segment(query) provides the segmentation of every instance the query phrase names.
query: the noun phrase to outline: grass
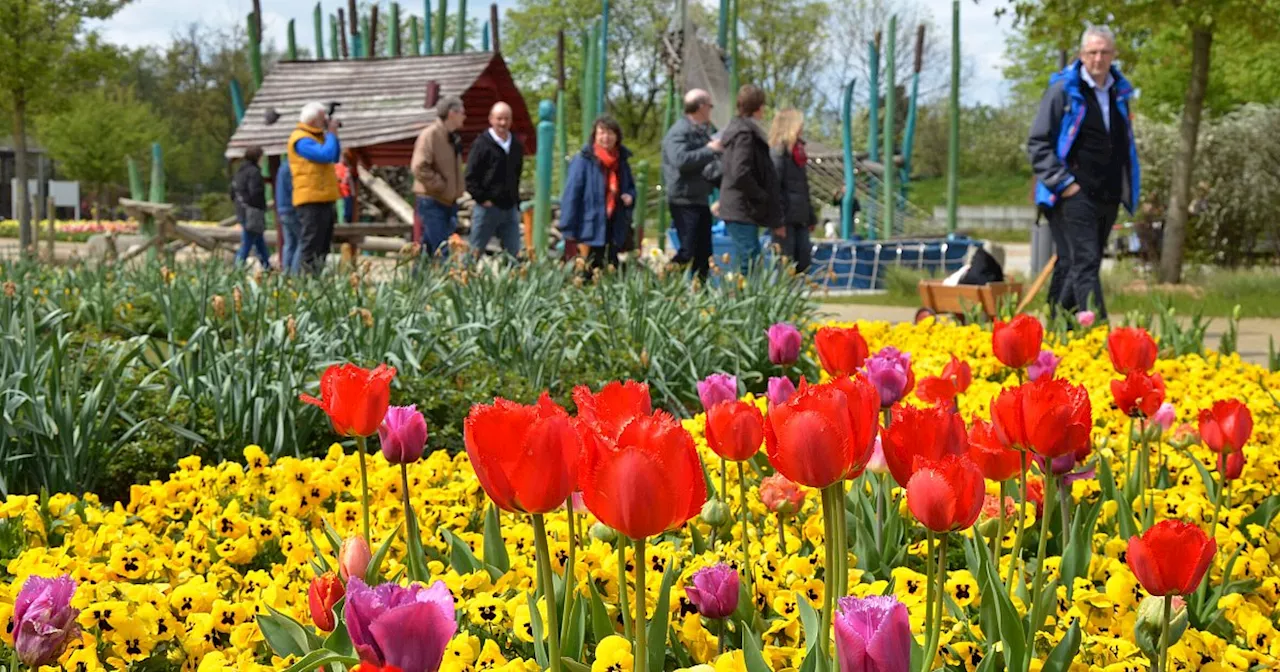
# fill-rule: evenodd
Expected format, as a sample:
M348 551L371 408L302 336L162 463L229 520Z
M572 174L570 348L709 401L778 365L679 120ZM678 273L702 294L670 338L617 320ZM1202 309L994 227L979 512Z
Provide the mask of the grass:
M1032 179L1030 174L1016 174L963 176L959 178L958 189L959 205L1029 205L1032 186ZM947 205L947 178L944 176L911 181L908 200L932 213L933 207Z

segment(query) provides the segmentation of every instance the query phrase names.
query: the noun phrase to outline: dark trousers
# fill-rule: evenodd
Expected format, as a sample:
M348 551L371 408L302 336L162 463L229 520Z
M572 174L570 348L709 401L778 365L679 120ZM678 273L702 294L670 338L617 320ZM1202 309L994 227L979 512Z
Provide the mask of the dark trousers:
M587 257L589 270L599 269L603 270L611 266L616 269L620 266L618 246L614 245L617 216L615 211L615 216L606 221L605 244L600 246L590 246Z
M242 229L241 244L236 256L237 263L244 263L252 252L257 255L264 269L270 269L270 254L263 232L251 233Z
M780 248L780 253L785 257L793 261L796 267L797 272L803 273L807 272L811 262L812 247L808 225L786 225L785 230L785 236L780 237L771 231L771 241Z
M671 215L680 243L680 248L672 261L678 263L690 263L692 272L697 274L700 279L705 280L709 274L710 258L712 254L712 231L713 221L710 207L706 205L687 205L669 204Z
M423 257L448 256L448 239L456 232L457 222L457 204L446 205L430 197L420 195L416 197L415 210L418 228L418 239L422 245Z
M1061 200L1049 213L1049 224L1058 257L1050 283L1049 298L1051 311L1063 310L1072 315L1079 311L1093 309L1099 319L1106 319L1107 315L1100 277L1100 267L1109 236L1118 214L1119 203L1103 203L1081 192L1069 198Z
M331 248L336 214L333 202L313 203L300 205L295 207L300 229L300 237L298 255L298 267L300 271L318 274L323 270L326 258Z

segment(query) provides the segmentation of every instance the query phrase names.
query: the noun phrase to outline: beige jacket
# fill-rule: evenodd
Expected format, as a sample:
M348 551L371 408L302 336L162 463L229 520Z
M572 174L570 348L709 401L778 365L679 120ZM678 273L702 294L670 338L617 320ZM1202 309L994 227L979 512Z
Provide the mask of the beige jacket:
M441 120L437 119L423 129L415 143L411 161L411 169L414 177L413 190L415 194L428 196L446 205L453 205L461 196L465 188L462 158L460 152L455 151L447 130Z

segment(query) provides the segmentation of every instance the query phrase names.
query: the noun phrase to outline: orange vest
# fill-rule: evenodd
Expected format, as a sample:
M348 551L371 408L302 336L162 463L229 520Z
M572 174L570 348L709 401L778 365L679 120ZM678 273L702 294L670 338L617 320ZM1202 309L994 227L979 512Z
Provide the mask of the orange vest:
M295 207L311 203L332 203L340 197L337 175L333 164L317 163L304 158L296 152L296 143L303 138L311 138L320 143L324 143L324 133L322 129L299 123L289 138L287 146L287 154L291 172L293 189L292 198Z

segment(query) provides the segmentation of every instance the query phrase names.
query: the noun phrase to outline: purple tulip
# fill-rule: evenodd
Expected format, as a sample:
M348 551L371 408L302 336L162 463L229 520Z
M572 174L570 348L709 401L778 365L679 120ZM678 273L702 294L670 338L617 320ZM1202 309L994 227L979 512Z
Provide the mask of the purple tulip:
M839 600L835 621L837 652L840 672L905 672L909 669L912 639L908 609L895 596L870 596L865 598L845 597Z
M698 394L705 410L709 410L712 406L724 401L735 401L738 397L737 376L721 373L711 375L697 383Z
M768 382L767 389L767 396L770 406L780 405L785 403L796 393L796 388L793 382L787 377L771 377Z
M1055 373L1060 360L1052 351L1046 349L1041 351L1037 357L1028 367L1028 374L1031 381L1035 381L1042 377L1047 377L1052 378Z
M774 365L787 366L792 364L798 359L802 343L802 336L799 330L790 323L781 322L773 325L767 329L769 359Z
M887 346L865 361L865 370L869 380L878 391L882 407L887 408L897 402L909 391L913 378L911 370L910 354L902 352L892 346Z
M695 572L692 578L692 584L685 589L687 597L698 608L698 613L709 619L724 619L735 611L738 605L740 582L738 573L726 564L720 563Z
M454 601L446 585L438 580L429 589L418 583L405 587L394 584L383 584L370 589L358 576L348 582L344 612L348 633L361 662L379 666L393 665L406 672L435 672L441 664L446 647L457 630Z
M416 405L389 407L382 423L378 429L383 456L392 464L407 464L415 462L421 458L428 436L428 431L425 419L422 414L416 409Z
M77 586L68 574L52 579L31 575L25 582L15 601L12 617L14 644L18 657L22 662L33 669L46 665L52 665L62 653L70 640L79 638L80 630L77 620L80 611L70 606Z
M1046 464L1045 458L1035 454L1032 459L1039 465L1041 472L1063 477L1063 483L1069 484L1082 479L1094 478L1097 470L1092 467L1083 471L1073 472L1078 463L1076 457L1072 452L1053 459Z

